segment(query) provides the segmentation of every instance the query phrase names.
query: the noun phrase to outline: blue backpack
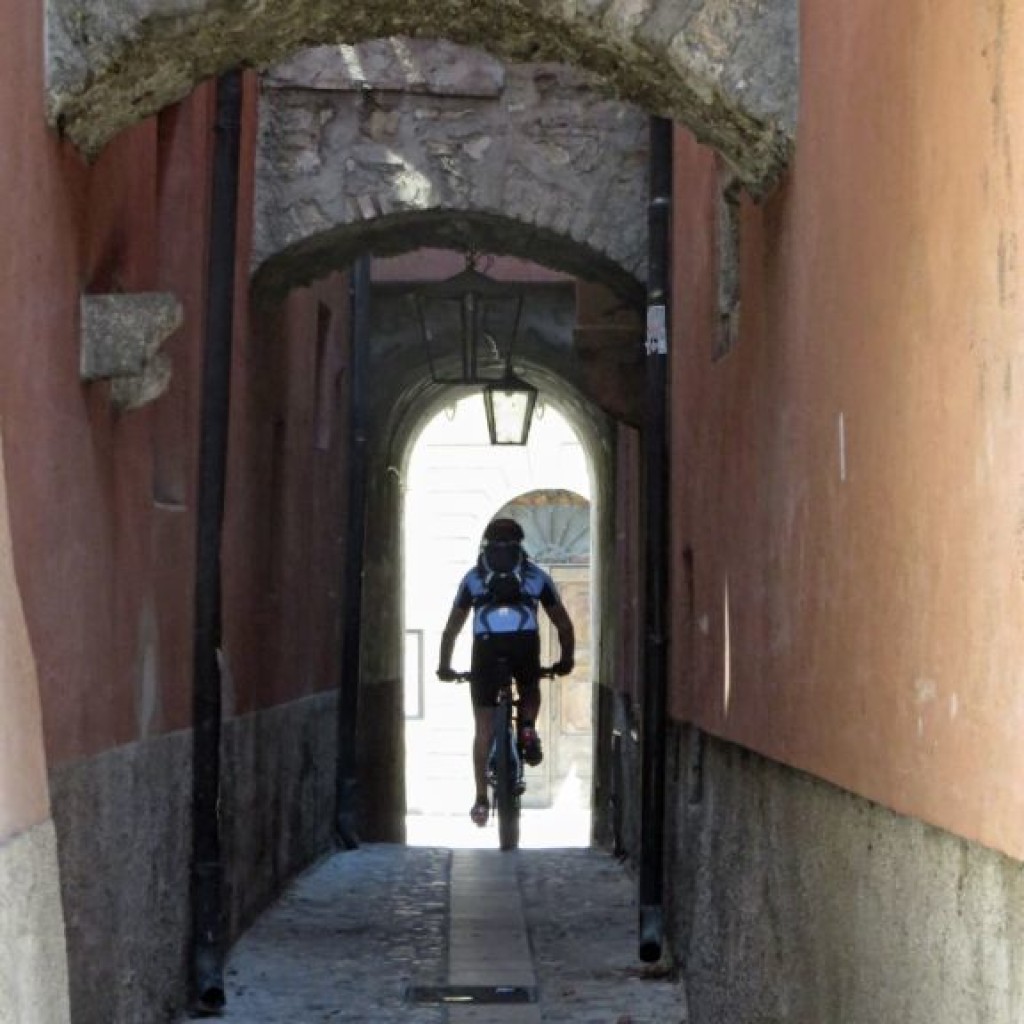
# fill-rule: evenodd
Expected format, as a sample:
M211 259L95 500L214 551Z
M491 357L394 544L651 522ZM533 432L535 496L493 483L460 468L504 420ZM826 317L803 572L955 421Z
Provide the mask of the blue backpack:
M518 543L500 541L489 541L484 546L480 555L480 566L491 606L514 606L522 603L523 583L523 574L526 560L521 547Z

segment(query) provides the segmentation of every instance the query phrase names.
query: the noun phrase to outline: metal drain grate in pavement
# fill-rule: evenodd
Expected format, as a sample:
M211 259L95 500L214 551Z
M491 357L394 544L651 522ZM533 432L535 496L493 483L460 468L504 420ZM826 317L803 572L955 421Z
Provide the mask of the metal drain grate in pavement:
M516 1005L536 1003L536 989L522 986L468 986L450 985L448 986L412 986L407 991L406 1001L418 1005Z

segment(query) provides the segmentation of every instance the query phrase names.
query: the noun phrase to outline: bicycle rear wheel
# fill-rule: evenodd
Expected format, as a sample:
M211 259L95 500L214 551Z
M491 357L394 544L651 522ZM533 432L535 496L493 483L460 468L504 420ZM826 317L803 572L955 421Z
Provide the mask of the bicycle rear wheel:
M518 775L514 746L514 738L511 720L511 707L508 699L503 699L497 708L495 726L496 759L495 800L498 818L500 847L503 851L517 849L519 842L520 799L517 793Z

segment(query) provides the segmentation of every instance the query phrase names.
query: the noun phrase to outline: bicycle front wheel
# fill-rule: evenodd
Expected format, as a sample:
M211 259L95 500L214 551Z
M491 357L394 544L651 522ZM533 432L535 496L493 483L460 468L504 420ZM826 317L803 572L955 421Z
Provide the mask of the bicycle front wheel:
M519 822L520 802L517 790L517 767L514 746L515 741L511 719L511 709L508 701L502 701L497 710L495 726L496 748L496 785L495 800L497 808L500 847L503 851L517 849L519 842Z

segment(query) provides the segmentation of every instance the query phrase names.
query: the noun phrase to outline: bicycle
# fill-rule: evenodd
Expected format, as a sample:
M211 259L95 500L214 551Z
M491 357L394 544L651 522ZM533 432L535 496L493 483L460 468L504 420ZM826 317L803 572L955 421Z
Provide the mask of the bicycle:
M487 780L493 795L493 804L498 818L499 846L502 851L514 850L519 846L521 798L526 789L523 768L523 759L518 737L518 717L519 701L514 695L514 680L507 663L501 661L502 678L496 697L493 736L487 762ZM472 672L456 672L456 681L471 681ZM553 678L551 667L541 667L540 678Z

